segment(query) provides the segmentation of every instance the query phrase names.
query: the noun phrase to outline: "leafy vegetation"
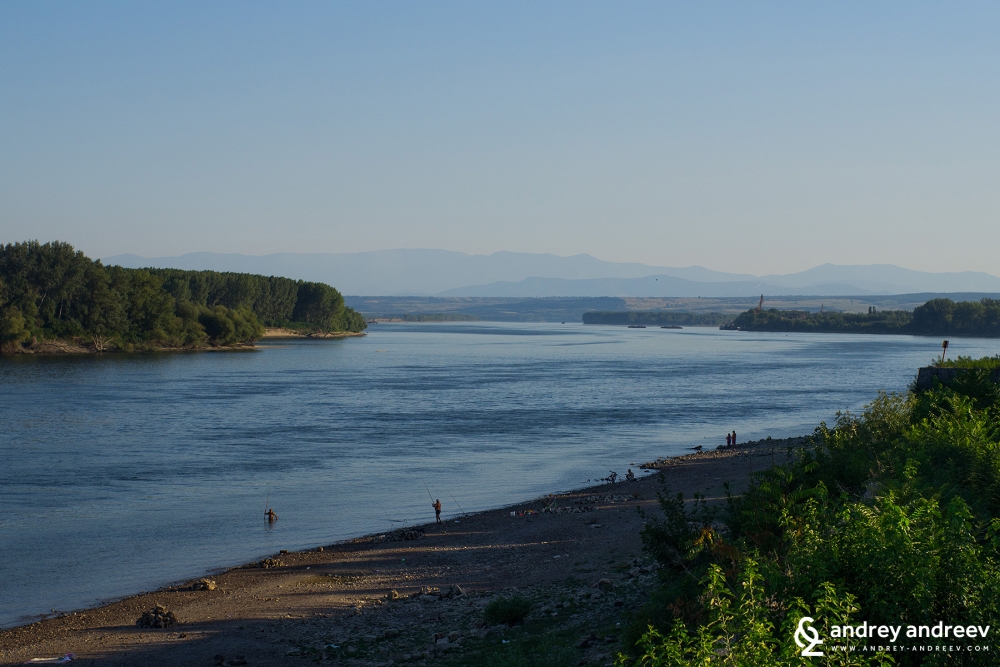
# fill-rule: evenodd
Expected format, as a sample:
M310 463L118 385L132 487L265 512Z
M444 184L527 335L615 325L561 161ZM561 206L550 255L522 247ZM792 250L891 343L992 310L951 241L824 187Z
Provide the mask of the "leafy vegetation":
M934 299L915 309L911 326L913 332L935 335L978 336L1000 337L1000 300L985 298L979 301L955 302L949 299Z
M293 326L299 324L325 331L360 331L366 327L363 317L345 306L340 292L325 284L246 274L107 267L62 242L41 244L36 241L0 246L0 351L9 352L41 340L73 340L99 351L114 349L126 350L177 347L226 346L251 343L262 335L264 325Z
M484 610L484 619L488 625L505 624L512 626L522 622L530 613L532 605L530 599L522 595L515 594L508 597L498 597L490 601Z
M882 311L866 314L831 312L816 313L806 311L769 309L760 311L752 310L744 312L722 328L752 331L776 331L789 332L794 331L836 333L905 333L912 320L912 314L905 311Z
M992 370L1000 368L1000 355L992 357L988 357L981 359L974 359L971 357L962 356L952 359L946 359L942 361L938 361L933 364L937 367L969 369Z
M733 319L732 315L713 312L705 313L662 311L591 311L583 314L583 324L627 325L632 324L655 325L711 326L718 326L729 322Z
M939 623L995 626L1000 605L1000 388L989 378L997 358L955 362L973 370L950 384L904 395L881 395L858 416L840 413L833 428L818 427L813 447L798 452L788 464L755 474L749 492L731 499L727 511L717 514L698 499L687 504L682 497L661 493L662 517L649 517L642 536L646 550L662 564L662 585L632 626L633 655L619 657L621 665L771 665L808 664L792 641L798 618L810 615L825 638L832 626L860 623L926 626ZM864 649L863 639L851 639L855 652L827 650L822 665L991 665L997 658L989 653L901 652L880 654ZM990 639L971 643L995 644ZM929 643L926 639L901 643Z
M1000 337L1000 300L985 298L979 301L955 302L949 299L933 299L909 312L905 311L883 311L864 313L849 313L831 312L817 313L795 310L748 310L720 328L753 331L759 331L900 334Z
M690 665L731 665L735 667L781 667L803 662L793 642L787 641L794 631L793 614L788 614L782 627L777 628L770 617L764 586L754 561L746 560L734 591L730 587L722 570L718 565L710 565L705 577L705 592L702 600L707 612L704 621L691 633L683 623L675 623L667 637L652 628L641 637L638 643L643 653L637 662L644 667L686 667ZM827 584L812 607L797 599L795 609L799 616L810 615L823 619L826 625L854 623L853 614L858 610L850 595L839 595L833 586ZM841 666L884 665L893 663L883 651L871 657L845 652L831 654L824 664Z

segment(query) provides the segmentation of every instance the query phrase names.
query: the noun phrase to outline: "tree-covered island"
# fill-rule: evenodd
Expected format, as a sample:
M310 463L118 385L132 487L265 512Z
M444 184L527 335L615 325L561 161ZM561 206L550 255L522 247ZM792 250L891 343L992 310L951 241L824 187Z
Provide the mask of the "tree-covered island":
M342 295L330 285L272 276L168 269L131 269L101 264L66 243L31 241L0 246L0 352L7 354L43 349L46 342L58 341L83 351L128 351L246 346L263 336L265 326L285 327L306 333L332 332L357 333L367 328L363 316L345 305Z

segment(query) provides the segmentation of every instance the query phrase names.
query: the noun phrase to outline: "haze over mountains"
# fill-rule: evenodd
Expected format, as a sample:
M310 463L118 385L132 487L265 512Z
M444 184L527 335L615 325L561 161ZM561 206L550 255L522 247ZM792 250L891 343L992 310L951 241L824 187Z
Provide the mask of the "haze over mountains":
M353 253L281 253L259 256L237 254L191 253L175 257L146 258L135 255L119 255L103 258L104 263L136 268L149 267L245 272L324 282L333 285L346 295L422 296L543 297L551 296L714 297L766 295L833 295L902 294L921 292L1000 292L1000 278L983 272L961 272L939 273L916 271L891 265L823 265L797 273L758 276L721 272L695 266L679 268L603 261L586 254L565 257L549 254L498 252L488 255L473 255L452 251L428 249L400 249Z

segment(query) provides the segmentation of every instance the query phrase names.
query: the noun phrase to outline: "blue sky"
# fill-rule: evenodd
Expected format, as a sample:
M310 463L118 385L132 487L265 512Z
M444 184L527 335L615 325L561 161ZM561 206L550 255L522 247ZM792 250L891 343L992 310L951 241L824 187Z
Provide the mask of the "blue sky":
M193 252L332 252L407 247L593 254L604 259L756 273L789 272L824 263L893 263L922 270L1000 270L1000 124L1000 5L993 3L515 3L98 3L8 2L0 4L0 241L65 239L96 257L128 252L151 256Z

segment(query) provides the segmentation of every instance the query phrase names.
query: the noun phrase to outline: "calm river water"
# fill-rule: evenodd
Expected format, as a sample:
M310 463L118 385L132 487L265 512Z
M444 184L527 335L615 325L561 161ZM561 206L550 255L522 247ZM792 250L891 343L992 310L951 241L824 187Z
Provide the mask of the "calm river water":
M681 453L697 444L716 446L734 428L742 439L804 434L842 409L858 410L881 389L900 392L939 351L940 340L916 337L803 334L753 334L698 328L672 330L549 324L378 324L362 339L266 342L255 351L0 359L0 626L22 623L52 610L67 611L247 561L282 548L301 549L399 525L433 520L427 489L442 500L446 515L498 506L569 488L658 456ZM1000 352L996 340L958 339L948 352L980 356ZM262 518L267 498L281 518L270 528Z

